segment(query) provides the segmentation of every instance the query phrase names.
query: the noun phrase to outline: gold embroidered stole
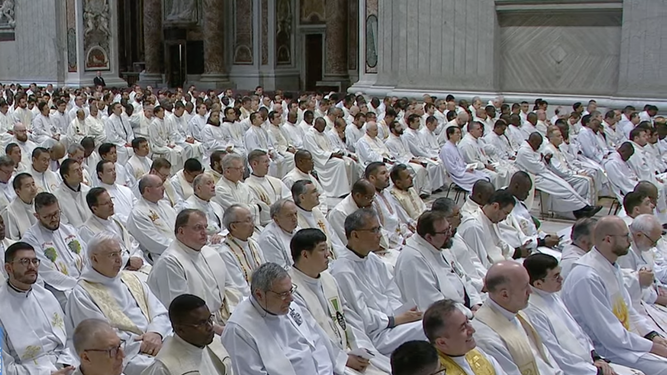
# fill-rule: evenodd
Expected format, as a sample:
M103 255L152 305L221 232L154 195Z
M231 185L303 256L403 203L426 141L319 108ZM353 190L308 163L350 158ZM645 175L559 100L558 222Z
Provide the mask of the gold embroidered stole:
M163 185L165 189L164 193L168 200L171 207L174 207L178 201L176 197L176 193L172 185L168 179Z
M123 311L114 297L105 286L99 283L95 283L85 280L81 280L81 285L91 297L93 301L109 321L112 326L122 331L128 331L140 335L144 334L131 320ZM148 321L151 321L147 298L140 280L133 274L126 272L121 272L121 280L129 290L132 296L137 303L141 311Z
M473 349L465 355L465 360L473 371L474 375L496 375L495 369L490 361L476 349ZM440 364L445 368L447 375L467 375L464 369L450 357L439 351Z
M225 242L238 262L244 275L245 280L250 284L252 272L254 269L243 248L236 241L236 240L228 237ZM248 247L255 264L258 266L262 264L258 251L254 246L251 240L248 238Z
M525 332L525 336L520 332L518 327L499 312L492 308L488 304L484 304L475 314L475 318L488 326L499 335L507 347L514 362L517 366L522 375L537 375L540 373L531 347L531 341L535 346L544 361L548 364L549 362L538 334L520 311L516 316Z

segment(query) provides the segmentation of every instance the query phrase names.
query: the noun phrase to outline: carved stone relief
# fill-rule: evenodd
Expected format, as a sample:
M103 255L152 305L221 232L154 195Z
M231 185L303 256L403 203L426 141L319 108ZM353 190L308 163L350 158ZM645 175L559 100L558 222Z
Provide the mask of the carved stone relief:
M15 0L0 0L0 41L14 40L14 30L16 25L15 14Z
M84 0L83 14L84 28L84 70L88 71L103 70L110 70L110 62L109 58L110 52L110 40L111 36L110 23L110 10L108 0Z
M66 14L67 36L67 54L68 72L77 72L78 68L77 57L77 51L76 44L77 40L76 27L76 19L75 0L66 0Z
M325 21L325 5L324 0L300 0L300 24L323 24Z
M293 22L293 15L291 7L291 0L277 0L276 17L276 61L277 65L289 65L292 61L291 51Z
M239 65L251 65L254 63L253 54L253 0L235 0L235 26L233 60L234 64Z

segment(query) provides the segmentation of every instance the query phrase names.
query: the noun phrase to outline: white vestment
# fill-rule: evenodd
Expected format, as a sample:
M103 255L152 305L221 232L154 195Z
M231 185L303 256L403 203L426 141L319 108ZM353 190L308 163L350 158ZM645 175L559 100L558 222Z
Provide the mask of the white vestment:
M363 258L346 247L329 269L339 285L341 297L348 303L346 313L351 324L366 333L371 339L376 348L384 355L388 355L404 342L412 340L424 340L424 334L420 320L389 328L390 318L395 315L395 310L403 305L398 288L387 266L379 257L372 252Z
M2 216L5 224L7 237L17 241L21 239L31 226L37 222L37 218L35 217L34 202L27 204L22 201L18 196L2 211Z
M286 199L291 200L292 196L290 191L280 179L268 175L261 177L251 174L244 182L250 189L261 206L260 220L262 224L268 223L271 220L269 211L272 204L281 199Z
M301 180L307 180L312 182L315 186L317 190L320 194L320 202L319 209L324 213L328 212L328 207L326 201L328 194L320 183L318 178L317 178L312 174L306 173L302 171L295 167L292 171L288 172L283 178L282 181L285 185L290 191L294 183Z
M105 188L113 200L114 208L114 216L120 220L124 224L126 224L128 218L137 202L137 198L128 187L117 184L110 185L100 182L99 186Z
M222 343L230 353L234 374L256 375L333 375L335 362L333 349L329 340L314 320L301 312L301 308L292 302L287 315L275 315L267 313L252 296L240 303L226 326L222 336Z
M596 178L594 172L587 169L579 168L572 164L560 149L550 143L546 143L543 147L544 155L549 154L553 155L550 161L547 165L548 169L567 182L584 198L590 202L596 202L600 190L603 182ZM590 173L590 175L585 175L582 173Z
M231 359L227 351L222 345L220 336L215 335L212 343L203 348L190 344L181 338L176 333L165 340L161 349L154 361L147 369L142 372L142 375L170 375L193 374L228 375L232 374L232 368Z
M455 233L452 238L453 242L450 251L456 261L465 274L466 277L478 292L482 292L484 285L484 279L488 268L482 263L475 252L470 249L459 233Z
M54 191L54 195L58 198L58 201L62 214L67 223L76 228L80 227L92 214L86 202L86 195L91 188L83 184L80 184L79 189L75 191L64 182L62 182L58 188Z
M226 265L231 281L245 298L250 295L250 279L253 271L266 262L263 255L262 251L257 243L253 238L249 238L245 241L235 238L230 233L219 247L220 254Z
M417 157L411 152L405 136L398 137L392 134L388 138L385 142L385 144L393 159L408 166L414 173L414 185L420 194L430 194L444 185L446 180L446 171L442 163L427 157ZM419 163L411 163L412 159L417 159ZM425 167L420 163L425 163Z
M310 211L307 211L297 205L298 227L302 229L311 228L320 229L326 235L329 248L333 258L335 259L338 253L342 251L345 246L338 236L329 222L317 206Z
M268 153L271 159L271 164L269 170L269 174L275 177L281 178L294 167L294 154L287 152L285 146L285 151L281 151L278 142L273 136L273 135L263 128L256 126L252 126L245 132L244 139L247 150L253 151L257 149L262 150Z
M202 160L203 152L203 145L199 142L195 140L193 143L186 142L187 138L193 136L189 129L186 118L185 112L180 118L174 114L165 118L165 122L168 123L168 126L172 134L174 143L183 148L182 162L184 162L190 158L194 158L200 161Z
M153 120L149 129L151 151L153 152L153 157L162 157L168 160L171 164L171 171L174 172L180 170L185 159L184 158L183 147L176 144L174 132L165 119L161 119L156 116Z
M355 147L361 163L366 166L372 162L382 162L386 159L388 160L392 158L391 154L382 141L377 137L371 138L368 134L364 134L357 142Z
M174 228L176 216L176 212L168 203L163 200L154 203L142 198L137 201L126 223L128 230L139 243L141 247L147 254L152 261L156 261L157 259L173 240L174 236Z
M188 123L188 127L189 131L192 135L193 138L202 143L204 140L202 133L207 124L207 117L198 114L194 114L191 118Z
M40 113L33 119L32 130L31 136L33 141L41 147L49 148L57 141L53 138L57 135L60 135L60 131L55 125L53 119L49 116L45 116Z
M415 188L411 187L406 191L399 189L394 185L391 189L390 193L396 201L402 208L412 221L413 220L416 222L420 215L426 210L426 206L423 200L419 196Z
M566 278L569 274L577 261L587 252L576 245L570 243L563 246L562 254L560 263L561 269L561 274L563 278Z
M261 202L253 193L251 188L245 182L232 182L223 176L216 185L215 190L216 194L212 199L212 201L218 203L225 211L234 204L244 204L248 210L249 209L254 218L256 227L261 224L260 219L262 209L259 203Z
M452 181L461 188L471 193L474 184L479 180L488 180L492 181L496 177L491 178L489 174L477 169L477 165L475 165L475 169L469 170L472 166L466 165L465 161L458 147L453 143L448 141L442 148L440 152L440 159L443 163Z
M613 362L640 370L646 374L667 374L667 359L661 358L649 353L653 343L641 336L648 334L652 329L645 317L636 312L632 305L630 297L623 284L621 271L618 266L609 262L597 249L594 248L575 263L574 267L565 281L562 293L563 301L573 317L586 334L592 339L595 348L598 353Z
M70 338L75 327L84 320L94 318L108 321L115 328L120 339L124 341L124 375L140 375L142 371L152 364L154 357L139 352L141 341L135 340L144 333L158 333L164 340L171 332L171 326L166 309L151 291L147 285L131 274L119 273L114 279L102 275L88 265L82 274L81 279L72 292L68 300L66 312L67 317L66 321Z
M458 144L458 148L466 164L477 164L477 169L488 175L495 187L507 186L513 173L515 170L499 163L494 163L486 154L479 139L475 139L470 133L467 133ZM496 170L492 171L486 168L485 165L492 165Z
M194 192L192 184L187 181L184 176L184 170L182 169L169 179L168 183L170 183L178 197L180 202L186 200L192 196Z
M67 365L78 365L78 358L73 355L67 345L67 333L65 327L63 310L54 296L37 283L32 285L31 289L27 292L18 291L8 283L2 283L0 287L0 331L3 332L2 339L2 359L0 363L4 375L49 375Z
M132 148L125 147L134 139L134 133L130 124L126 117L127 116L118 116L112 113L106 121L105 126L106 142L112 143L116 145L116 149L118 156L118 162L124 164L133 153ZM151 146L155 146L154 145L151 139Z
M25 166L30 166L32 163L32 151L38 146L30 140L24 142L20 141L14 136L10 143L16 143L21 149L21 160Z
M22 240L32 245L40 262L39 271L39 277L44 283L46 288L53 293L63 307L67 298L79 279L85 263L86 244L77 233L76 229L66 224L61 223L58 229L53 231L44 227L39 223L35 223L23 236Z
M408 239L398 258L394 272L395 281L399 288L405 302L414 301L420 310L424 311L435 302L444 299L451 299L463 305L468 309L482 303L482 299L455 259L447 249L437 249L417 233ZM471 316L471 311L465 311Z
M303 128L295 124L292 124L286 121L282 128L285 132L289 138L290 144L297 149L303 149L303 142L304 132Z
M502 238L497 224L492 223L482 210L480 209L464 217L458 229L458 232L464 241L487 269L493 264L505 260L512 259L514 249L506 242Z
M202 211L206 214L207 222L207 234L210 236L217 234L225 235L228 231L223 227L222 219L224 212L221 206L215 202L211 201L204 201L194 194L191 197L181 203L178 210L179 212L183 209L197 209Z
M145 175L150 172L152 161L147 157L141 157L137 155L133 155L128 161L129 162L125 164L127 172L137 181L138 181Z
M61 182L61 178L59 175L47 168L44 172L39 172L34 169L31 164L30 170L26 172L31 174L34 180L35 184L37 188L37 193L44 192L54 193L57 189Z
M346 157L340 158L331 156L336 151L330 141L325 134L318 132L316 129L312 128L304 134L304 148L311 152L315 166L315 169L318 173L319 179L328 196L333 197L339 197L349 193L351 185L360 177L360 169L357 163L351 159Z
M297 227L292 233L288 233L281 229L275 221L271 221L261 232L257 241L258 244L261 249L266 262L270 262L278 264L287 270L291 269L293 264L293 260L291 255L290 242L293 236L300 228Z

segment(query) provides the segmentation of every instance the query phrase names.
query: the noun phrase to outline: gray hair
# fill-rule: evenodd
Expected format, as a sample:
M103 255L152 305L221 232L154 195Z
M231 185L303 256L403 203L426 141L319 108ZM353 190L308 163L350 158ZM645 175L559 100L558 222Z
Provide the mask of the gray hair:
M351 214L347 216L344 223L344 227L346 238L350 238L352 232L361 229L373 218L377 218L377 214L375 210L371 208L360 208Z
M437 211L442 212L445 216L449 216L453 213L455 206L456 208L456 203L453 199L445 197L440 197L435 200L432 204L431 211Z
M238 211L241 209L246 209L247 211L247 206L240 204L234 204L224 211L222 221L224 226L227 230L231 230L230 229L231 224L238 220Z
M159 177L155 175L148 174L143 177L140 180L138 184L138 189L141 195L143 195L146 189L146 188L159 186L161 184L153 184L150 180L156 179L160 178Z
M294 183L291 190L292 194L292 197L295 203L298 205L301 203L299 196L306 193L309 185L313 185L313 182L310 180L303 179L305 180L299 180Z
M198 187L204 183L204 181L203 180L207 178L211 179L213 178L206 173L202 173L198 175L193 179L193 183L192 186L194 191L196 191Z
M79 356L84 351L92 348L93 344L96 344L99 340L98 335L106 330L115 334L115 330L113 328L106 320L98 319L87 319L80 322L74 331L72 337L74 349Z
M661 227L661 224L656 217L652 214L641 214L636 217L629 226L630 231L633 233L648 233L652 231L655 227Z
M268 262L263 264L252 273L251 280L251 293L253 293L257 290L264 292L271 290L274 282L278 280L282 280L290 275L286 271L282 266L275 263Z
M228 154L223 157L222 162L222 166L223 170L225 170L231 168L234 161L240 161L243 165L245 161L245 160L243 156L236 154Z
M68 154L72 155L79 151L85 152L84 148L81 144L75 143L71 143L73 144L70 144L67 150Z
M593 218L584 218L576 221L572 228L570 238L573 242L583 237L591 236L593 232L594 228L597 223L597 220Z
M8 156L6 155L2 155L4 156L0 156L0 167L14 167L14 163L12 159Z
M280 199L270 206L270 217L273 218L278 215L286 203L295 203L291 201L293 200L287 199Z
M105 244L114 243L120 243L117 234L106 231L101 231L94 235L92 239L87 242L87 255L89 259L102 248Z

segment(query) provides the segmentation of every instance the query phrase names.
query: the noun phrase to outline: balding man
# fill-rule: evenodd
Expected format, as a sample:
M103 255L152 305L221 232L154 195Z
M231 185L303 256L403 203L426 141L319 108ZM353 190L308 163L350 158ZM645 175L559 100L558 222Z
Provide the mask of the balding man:
M616 263L619 257L627 254L630 246L630 232L621 218L614 216L608 216L601 219L596 225L593 236L596 246L576 262L565 282L562 294L564 303L574 318L593 341L596 351L613 362L637 369L647 374L667 374L667 341L654 331L650 322L634 309L630 296L623 284L622 273Z
M148 174L140 180L138 186L141 196L128 218L127 225L128 230L140 244L142 249L146 252L150 261L156 261L165 249L170 245L173 240L173 229L177 212L163 199L164 195L164 182L156 175Z
M304 133L304 148L311 152L320 182L330 197L340 197L349 193L351 185L359 178L361 172L360 167L356 161L350 157L348 157L349 153L342 149L335 148L331 141L324 132L326 127L326 123L323 118L317 118L314 123L313 127Z
M479 180L472 186L472 192L468 194L460 210L461 214L464 218L477 212L485 205L496 190L493 184L487 180Z
M356 142L355 147L361 163L366 166L373 162L383 162L387 163L389 162L393 163L394 160L390 152L378 136L378 128L376 122L370 122L366 124L366 133Z
M179 210L186 209L198 209L205 213L207 220L207 233L210 245L216 245L220 243L225 230L222 221L224 211L218 203L212 201L216 194L215 187L215 183L213 177L205 173L195 177L192 184L193 190L193 194L179 206Z
M293 262L290 250L290 242L295 233L298 231L298 221L297 206L291 200L281 199L271 205L270 209L270 213L272 221L266 226L259 236L258 243L267 262L272 262L280 265L287 270L291 269Z
M21 151L22 158L21 160L24 165L29 166L31 163L31 157L33 150L38 146L34 142L28 139L28 132L25 124L20 123L16 123L13 127L14 138L10 141L16 144L20 147Z
M122 343L115 330L106 320L96 319L88 319L81 322L74 331L72 339L73 346L80 360L80 365L71 375L81 375L93 373L102 373L110 375L122 375L123 369L123 362L125 355L122 347Z
M488 292L488 298L476 313L473 323L476 341L483 350L496 359L507 374L539 374L543 375L554 374L562 375L563 373L554 359L543 344L536 331L522 311L528 306L529 297L532 291L529 283L530 279L528 273L521 264L511 261L503 261L493 265L489 270L485 279L485 285Z
M547 169L545 163L549 163L552 158L549 154L544 156L538 151L542 144L543 138L539 133L535 132L530 135L527 141L521 145L517 154L516 162L518 167L527 172L532 174L534 179L535 188L544 193L549 194L550 202L550 207L559 212L572 212L576 218L593 216L602 209L602 206L591 206L588 201L567 182L551 171ZM580 192L586 194L586 191Z
M570 243L568 243L563 246L560 264L562 268L562 273L563 279L567 277L576 262L593 248L594 244L593 239L593 233L597 220L593 218L585 218L577 221L572 227L570 237Z

